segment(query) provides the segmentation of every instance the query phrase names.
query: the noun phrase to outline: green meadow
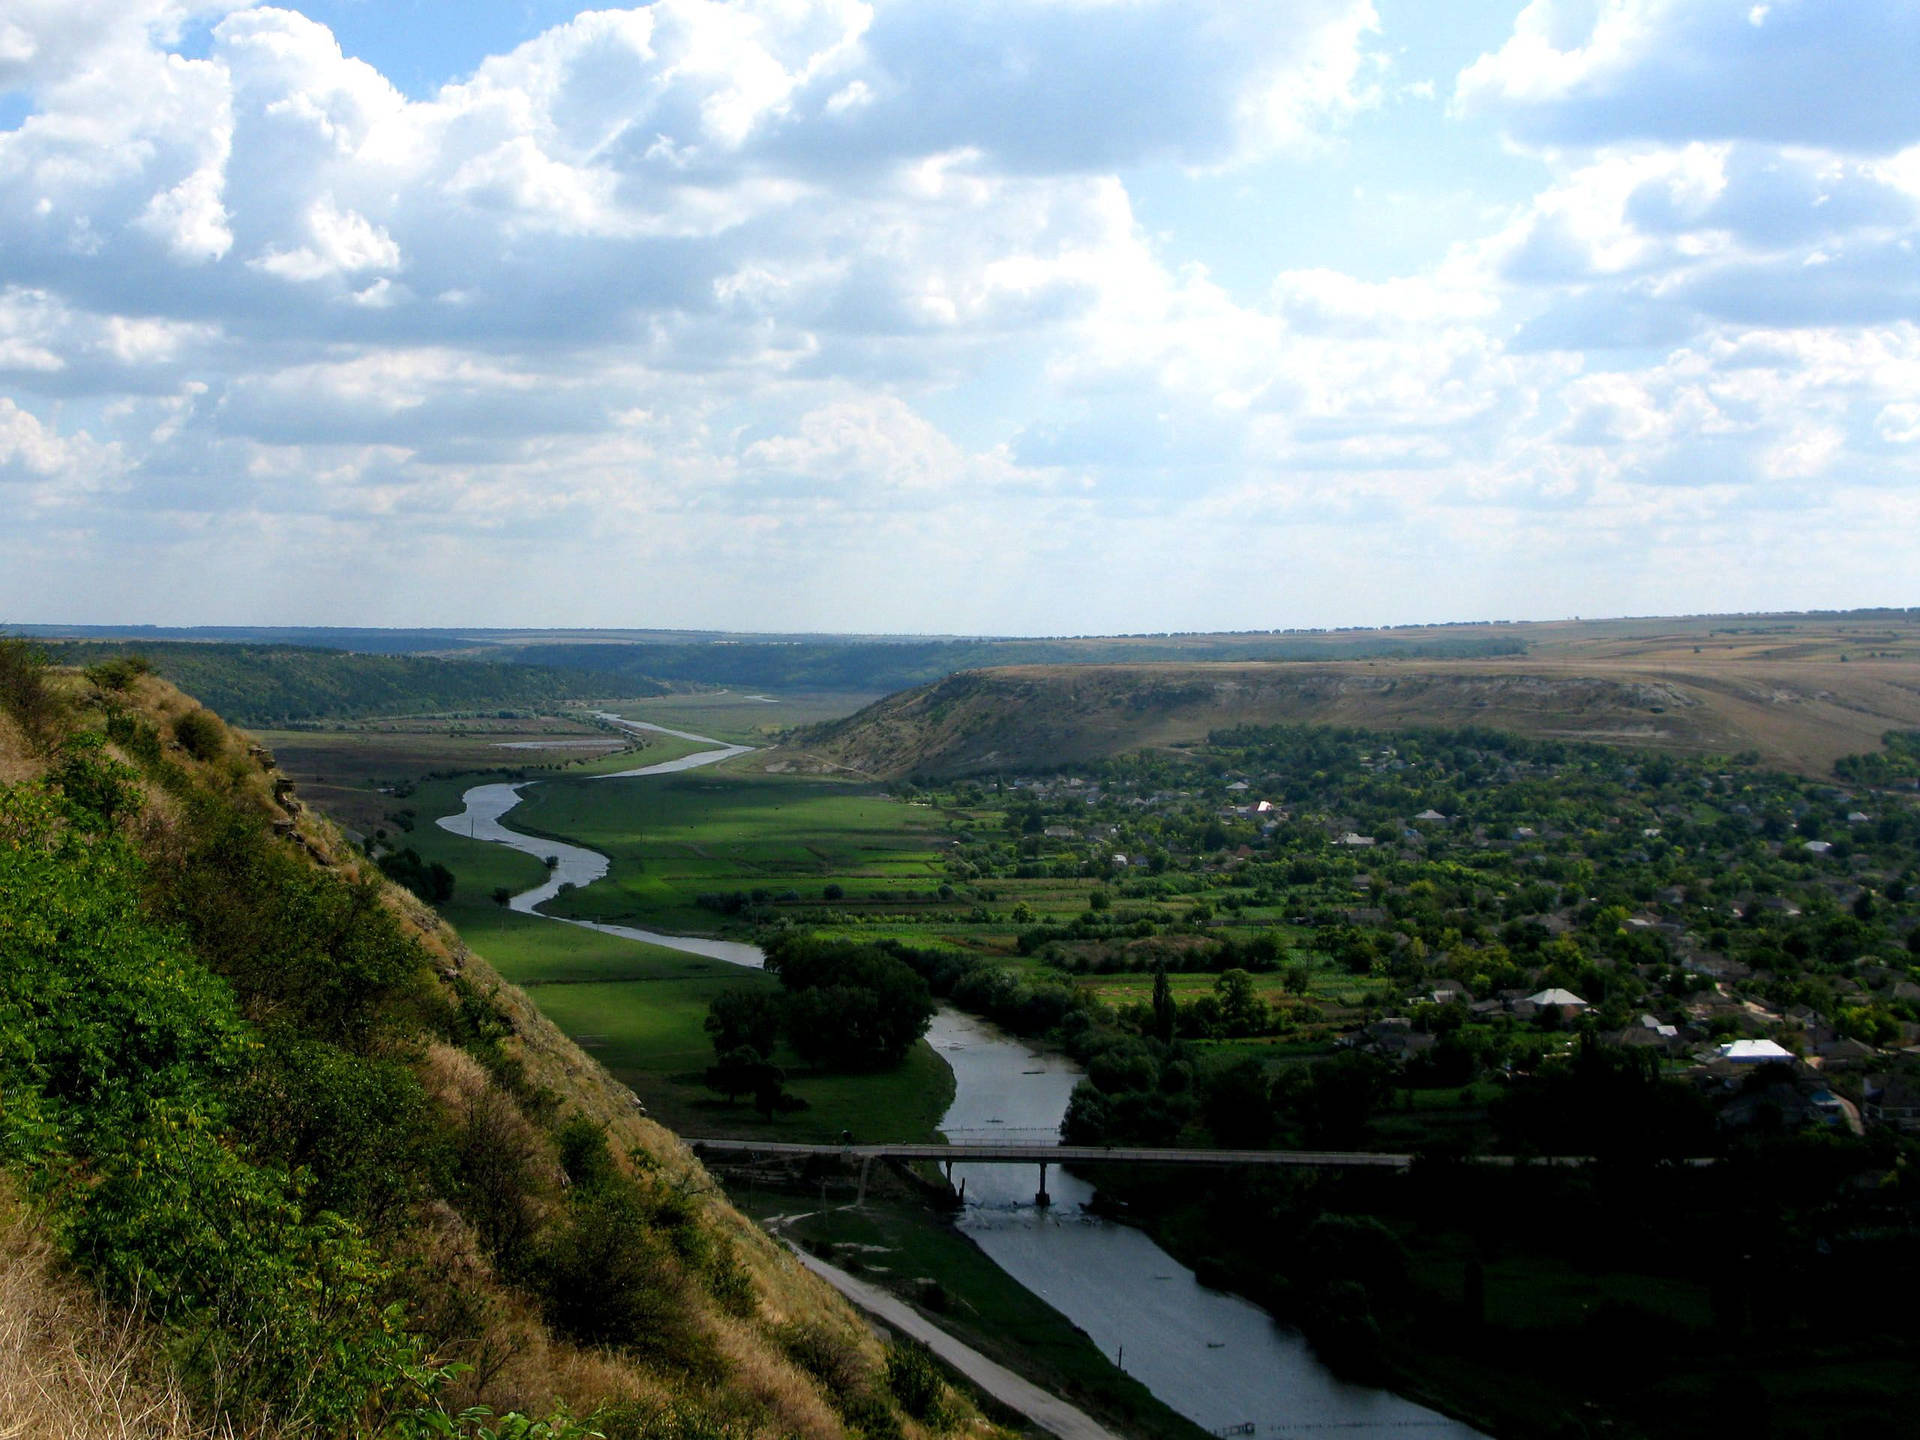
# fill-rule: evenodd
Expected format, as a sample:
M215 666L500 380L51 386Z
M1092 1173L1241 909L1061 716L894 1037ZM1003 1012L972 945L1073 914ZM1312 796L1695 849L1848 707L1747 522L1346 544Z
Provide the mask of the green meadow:
M742 744L761 745L778 733L797 726L814 724L846 716L883 697L879 693L830 691L769 694L749 690L701 691L610 702L604 708L625 717Z
M931 809L902 804L863 784L700 770L669 776L587 783L562 780L535 788L511 818L515 829L569 839L607 854L613 865L607 880L563 897L550 909L572 917L708 933L720 928L721 915L698 904L699 895L762 890L777 902L786 895L818 904L827 883L838 883L853 893L882 889L933 893L943 881L941 821Z
M440 909L471 946L528 993L557 1025L639 1095L655 1118L686 1136L769 1136L805 1142L832 1142L849 1130L860 1140L930 1139L952 1095L952 1073L924 1041L898 1070L876 1075L825 1074L809 1069L788 1052L775 1056L788 1073L788 1091L808 1103L806 1109L764 1120L745 1100L730 1104L704 1086L704 1071L715 1057L702 1024L713 997L730 988L774 987L774 978L750 969L508 910L490 897L497 887L516 892L538 885L546 872L538 860L500 845L453 834L423 819L406 839L429 860L446 864L457 876L455 896ZM608 824L632 825L636 801L692 777L539 785L509 819L524 830L524 812L553 795ZM821 796L854 852L880 831L882 807L906 810L882 797ZM422 817L456 813L472 778L429 782L414 797ZM743 800L728 812L744 828L761 812L801 815L806 791L775 783L781 799ZM629 901L589 917L674 930L673 914L635 914ZM562 831L549 810L538 828L613 853L615 844L584 826ZM612 888L622 871L618 859L613 877L565 898L575 904ZM689 891L687 929L711 929L715 916L692 905ZM664 809L669 815L686 813L687 791L679 790ZM791 842L779 833L769 843L775 851ZM713 829L700 832L715 845Z

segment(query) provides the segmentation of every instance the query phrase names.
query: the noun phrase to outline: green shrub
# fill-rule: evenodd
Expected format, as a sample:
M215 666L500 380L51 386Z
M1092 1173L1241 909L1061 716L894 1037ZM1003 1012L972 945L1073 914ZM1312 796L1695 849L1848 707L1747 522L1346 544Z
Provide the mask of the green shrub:
M328 1209L350 1218L371 1233L385 1233L403 1222L413 1202L451 1188L451 1154L424 1091L409 1068L394 1059L359 1056L322 1041L303 1038L282 1026L267 1032L244 1076L233 1108L235 1128L256 1156L310 1175L304 1196L308 1214Z
M142 799L136 772L106 755L103 737L88 733L69 737L61 748L60 761L52 776L70 805L70 812L84 823L96 826L111 825L116 819L137 809Z
M115 693L124 693L138 677L151 672L152 664L141 654L127 654L109 658L87 667L84 672L87 679L100 690Z
M548 1320L558 1329L583 1343L613 1345L636 1353L658 1364L714 1377L719 1363L693 1325L686 1275L662 1237L649 1226L646 1206L635 1185L623 1179L586 1189L576 1187L569 1197L567 1214L546 1240L538 1263Z
M244 1412L269 1408L288 1420L304 1419L327 1431L345 1430L401 1380L414 1355L395 1314L380 1303L389 1278L350 1223L328 1213L304 1222L296 1189L279 1170L248 1165L219 1142L203 1114L167 1108L152 1115L108 1166L68 1228L73 1251L113 1298L142 1302L186 1339L180 1361L217 1408Z
M54 740L67 708L48 678L48 660L43 650L24 638L0 638L0 706L10 714L36 748L45 749Z
M198 795L190 807L187 847L153 889L155 901L186 930L206 964L230 981L251 1013L269 1014L347 1048L363 1052L381 1027L390 1003L421 988L427 971L427 955L383 903L378 882L352 883L313 868L298 852L269 844L264 822L216 799Z
M214 715L203 709L197 709L178 718L173 724L174 739L194 758L203 761L210 761L222 754L225 748L225 728Z
M411 846L396 852L381 856L377 863L382 873L429 904L440 905L451 899L455 889L455 875L443 863L427 861Z
M923 1343L909 1341L889 1344L886 1355L886 1379L889 1392L904 1411L917 1420L928 1421L940 1411L945 1389L944 1378L932 1354Z

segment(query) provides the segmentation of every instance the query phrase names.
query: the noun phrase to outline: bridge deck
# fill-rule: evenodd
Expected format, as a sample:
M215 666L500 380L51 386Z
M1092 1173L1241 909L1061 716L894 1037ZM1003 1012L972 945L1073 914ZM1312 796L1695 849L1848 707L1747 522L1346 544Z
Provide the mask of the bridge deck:
M1192 1149L967 1143L955 1144L910 1143L825 1145L763 1140L689 1138L685 1141L699 1153L802 1157L820 1155L864 1162L876 1159L929 1160L946 1164L1142 1164L1184 1166L1253 1166L1262 1167L1408 1169L1416 1157L1408 1152ZM1591 1157L1479 1155L1466 1157L1468 1163L1505 1168L1532 1166L1577 1168L1594 1163ZM1710 1167L1714 1159L1702 1156L1673 1162L1689 1168Z
M1414 1158L1409 1154L1379 1152L1192 1149L991 1144L941 1144L903 1143L868 1145L824 1145L733 1139L688 1139L687 1143L702 1153L809 1156L822 1155L861 1161L883 1158L961 1164L981 1163L998 1164L1119 1163L1169 1165L1406 1168Z

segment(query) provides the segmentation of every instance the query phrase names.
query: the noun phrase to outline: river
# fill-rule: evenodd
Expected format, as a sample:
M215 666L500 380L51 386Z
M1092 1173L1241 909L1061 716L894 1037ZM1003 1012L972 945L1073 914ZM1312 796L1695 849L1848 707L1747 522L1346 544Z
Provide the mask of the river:
M1108 1221L1086 1211L1093 1187L1055 1167L1048 1172L1049 1207L1035 1205L1038 1171L1020 1166L954 1166L955 1183L966 1182L960 1226L999 1266L1062 1313L1164 1403L1206 1429L1269 1437L1404 1435L1470 1440L1480 1432L1387 1391L1341 1382L1321 1365L1304 1339L1240 1297L1207 1288L1138 1229ZM1033 1048L964 1013L942 1007L927 1037L955 1073L955 1098L939 1127L951 1142L975 1140L1053 1144L1079 1072L1071 1061ZM609 861L597 851L514 832L501 822L528 782L479 785L464 793L465 809L436 822L449 831L496 842L555 863L547 883L511 898L511 909L532 915L564 885L585 886L605 876ZM564 923L760 969L765 956L753 945L566 919ZM634 778L690 770L746 752L750 747L726 746L598 778ZM609 717L619 723L700 742L701 737Z

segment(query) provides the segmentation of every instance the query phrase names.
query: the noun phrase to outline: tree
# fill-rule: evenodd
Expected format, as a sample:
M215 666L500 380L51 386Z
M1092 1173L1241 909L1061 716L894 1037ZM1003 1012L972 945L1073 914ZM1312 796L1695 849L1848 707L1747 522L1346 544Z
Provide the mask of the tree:
M825 1068L848 1070L884 1069L898 1064L926 1031L935 1009L927 983L898 957L879 947L789 933L777 936L767 947L767 968L778 976L786 992L787 1033L795 1050L810 1063Z
M1169 1043L1174 1039L1177 1022L1177 1005L1172 994L1165 963L1155 966L1151 1005L1154 1033L1163 1043Z
M764 1071L774 1068L759 1054L749 1047L742 1045L722 1054L714 1065L706 1071L705 1080L708 1087L722 1093L731 1105L740 1095L757 1092L765 1082Z
M1252 976L1243 969L1229 969L1216 978L1214 989L1220 1001L1222 1020L1229 1035L1241 1037L1261 1034L1268 1028L1269 1014L1266 1004L1255 992Z
M1272 1138L1275 1120L1266 1068L1259 1060L1249 1057L1207 1074L1202 1084L1201 1114L1219 1145L1231 1148L1253 1148L1265 1146Z
M772 1056L785 1018L783 1000L778 993L758 988L723 991L712 1001L703 1025L718 1056L744 1047L764 1059Z

